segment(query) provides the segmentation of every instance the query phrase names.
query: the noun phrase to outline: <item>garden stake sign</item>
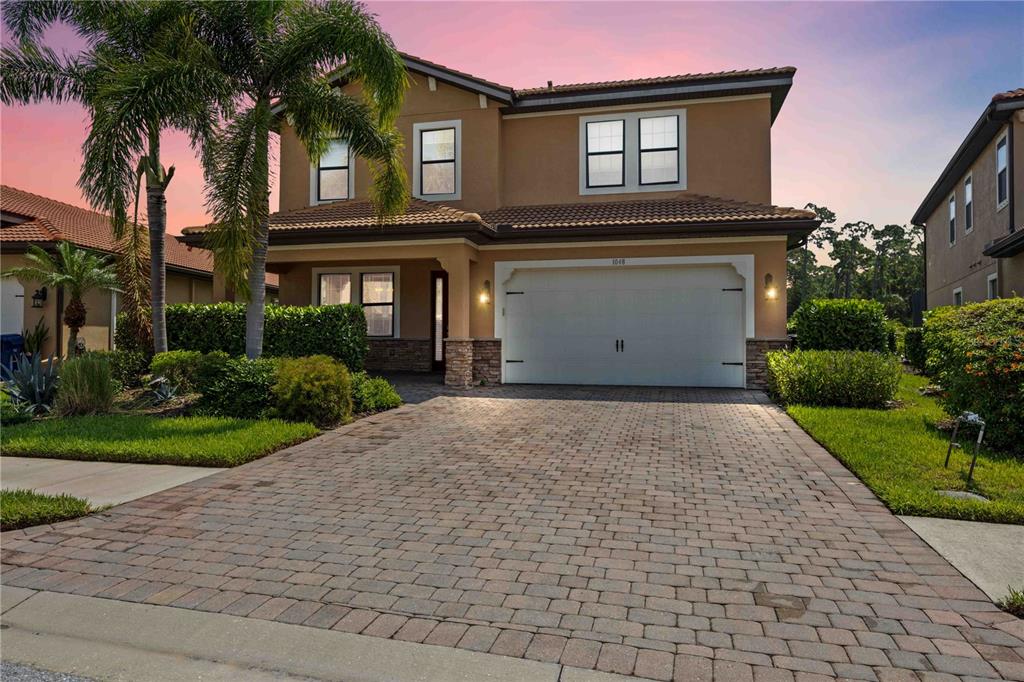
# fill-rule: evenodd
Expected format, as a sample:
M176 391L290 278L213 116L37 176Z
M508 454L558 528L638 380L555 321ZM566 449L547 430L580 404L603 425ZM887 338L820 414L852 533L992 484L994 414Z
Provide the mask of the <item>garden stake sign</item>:
M960 444L956 442L957 434L961 424L967 424L979 427L979 430L969 471L966 485L970 486L972 480L980 445L983 439L985 428L985 422L975 413L965 411L956 419L945 461L944 467L948 469L951 453L954 447L960 448Z

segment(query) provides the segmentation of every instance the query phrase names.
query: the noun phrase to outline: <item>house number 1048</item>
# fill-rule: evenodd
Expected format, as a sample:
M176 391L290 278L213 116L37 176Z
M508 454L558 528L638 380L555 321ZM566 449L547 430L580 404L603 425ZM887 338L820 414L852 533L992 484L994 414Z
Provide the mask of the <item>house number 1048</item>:
M626 259L624 258L613 258L612 261L612 265L625 265L626 263Z

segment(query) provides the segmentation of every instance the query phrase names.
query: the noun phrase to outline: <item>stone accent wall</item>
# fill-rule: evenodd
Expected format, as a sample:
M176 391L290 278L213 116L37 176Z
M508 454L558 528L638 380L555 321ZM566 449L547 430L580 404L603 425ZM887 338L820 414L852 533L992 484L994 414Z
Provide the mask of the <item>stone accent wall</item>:
M767 385L766 353L770 351L785 349L789 348L790 343L788 338L779 339L775 338L754 338L746 340L746 389L765 389Z
M501 339L445 339L446 364L445 383L450 386L466 387L483 383L492 384L499 384L501 380Z
M368 340L369 350L365 362L366 369L372 371L402 371L429 372L432 368L432 352L430 339L409 339L373 338Z

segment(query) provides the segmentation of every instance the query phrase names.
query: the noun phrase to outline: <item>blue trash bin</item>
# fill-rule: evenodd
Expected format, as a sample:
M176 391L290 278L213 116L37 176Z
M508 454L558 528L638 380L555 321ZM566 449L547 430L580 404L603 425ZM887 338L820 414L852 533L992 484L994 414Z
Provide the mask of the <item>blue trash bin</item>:
M22 334L4 334L0 336L0 364L11 370L15 358L24 352L24 340Z

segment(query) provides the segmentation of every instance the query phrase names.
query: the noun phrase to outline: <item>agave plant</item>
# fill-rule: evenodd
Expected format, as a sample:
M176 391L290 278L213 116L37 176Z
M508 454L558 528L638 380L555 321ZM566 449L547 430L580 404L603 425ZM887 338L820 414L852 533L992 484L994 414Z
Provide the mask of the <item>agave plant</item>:
M177 387L164 377L158 376L151 380L148 384L150 390L149 397L153 405L159 405L167 402L173 399L177 396Z
M55 398L59 376L60 360L52 354L45 366L42 360L42 355L38 354L15 357L11 369L5 366L1 369L4 380L3 392L10 396L14 403L22 406L34 415L48 413L51 409Z

